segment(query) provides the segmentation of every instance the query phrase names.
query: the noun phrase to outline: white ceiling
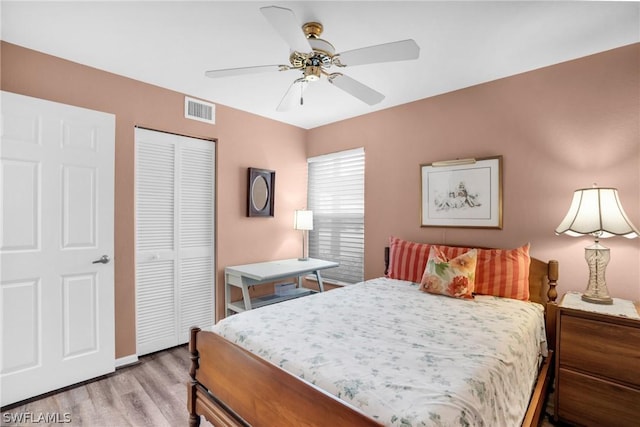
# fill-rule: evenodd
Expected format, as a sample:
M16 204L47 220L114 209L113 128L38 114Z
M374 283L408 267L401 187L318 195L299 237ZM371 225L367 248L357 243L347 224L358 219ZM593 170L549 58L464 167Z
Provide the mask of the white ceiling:
M307 129L599 52L640 41L640 2L524 1L520 2L386 1L277 1L261 2L239 1L110 1L37 2L1 0L1 32L3 40L87 65ZM257 65L287 64L289 52L287 45L260 13L259 7L275 5L292 9L300 23L316 20L324 25L323 38L331 42L339 52L382 43L413 38L421 48L419 60L347 67L341 71L387 96L382 102L371 107L324 81L311 83L305 93L304 106L288 112L276 112L276 107L292 81L299 76L297 71L278 72L214 79L203 76L206 70Z

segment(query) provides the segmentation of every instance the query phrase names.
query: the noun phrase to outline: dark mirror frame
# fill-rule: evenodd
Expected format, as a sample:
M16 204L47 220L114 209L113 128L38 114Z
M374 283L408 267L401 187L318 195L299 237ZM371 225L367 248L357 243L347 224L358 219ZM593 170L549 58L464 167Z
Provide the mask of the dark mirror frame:
M274 217L274 211L275 179L275 171L248 167L247 194L247 217ZM267 200L262 209L257 208L254 198L253 189L255 181L262 176L267 185Z

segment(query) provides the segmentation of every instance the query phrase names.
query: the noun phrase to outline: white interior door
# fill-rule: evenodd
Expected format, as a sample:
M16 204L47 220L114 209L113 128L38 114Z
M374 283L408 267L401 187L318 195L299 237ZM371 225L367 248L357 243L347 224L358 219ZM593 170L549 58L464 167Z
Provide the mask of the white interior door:
M197 139L184 136L137 128L136 133L136 260L137 354L142 355L187 342L189 338L189 328L194 325L208 330L214 323L214 187L215 146L213 141Z
M115 369L114 334L114 284L113 241L115 119L113 115L1 91L2 111L0 157L1 161L0 186L0 295L1 321L0 398L2 406L111 372Z

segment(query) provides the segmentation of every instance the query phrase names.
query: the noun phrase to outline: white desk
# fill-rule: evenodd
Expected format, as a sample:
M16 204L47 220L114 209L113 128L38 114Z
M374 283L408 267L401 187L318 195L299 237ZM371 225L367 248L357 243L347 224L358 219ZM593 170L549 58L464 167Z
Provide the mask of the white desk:
M311 294L316 291L302 287L300 277L309 274L315 274L318 282L320 292L324 291L320 270L340 266L335 262L311 258L305 261L290 259L225 267L225 292L226 314L230 312L240 312L294 298ZM298 285L294 292L283 295L268 295L251 299L249 292L249 286L275 282L283 279L297 277ZM243 301L230 302L230 285L242 289Z

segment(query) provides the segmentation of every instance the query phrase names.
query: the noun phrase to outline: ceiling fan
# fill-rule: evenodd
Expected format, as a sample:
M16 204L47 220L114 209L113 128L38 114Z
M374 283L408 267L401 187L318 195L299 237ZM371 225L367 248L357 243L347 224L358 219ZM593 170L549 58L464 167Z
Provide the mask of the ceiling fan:
M333 45L320 37L323 30L322 23L310 22L300 26L294 13L289 9L269 5L259 10L290 47L289 65L266 65L212 70L205 73L206 77L217 78L272 71L281 71L296 70L302 73L290 86L276 109L280 111L285 111L292 107L298 99L301 106L303 102L302 94L308 83L320 80L324 76L327 81L369 105L377 104L384 99L384 95L356 80L339 72L330 72L329 69L334 66L339 68L366 64L417 59L419 55L419 46L411 39L371 46L339 53L335 53Z

